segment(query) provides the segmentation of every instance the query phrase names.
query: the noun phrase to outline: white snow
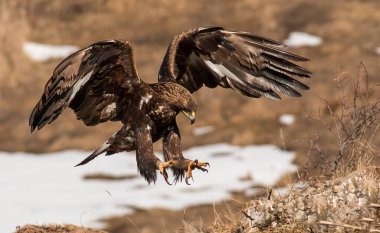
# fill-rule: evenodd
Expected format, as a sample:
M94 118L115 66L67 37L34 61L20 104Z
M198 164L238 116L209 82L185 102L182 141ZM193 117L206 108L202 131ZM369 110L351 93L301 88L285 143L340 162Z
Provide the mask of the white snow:
M292 162L295 156L292 152L283 151L271 145L238 147L227 144L217 144L192 148L184 152L185 156L191 159L210 162L209 174L197 170L193 172L195 183L189 186L183 183L170 186L166 184L159 173L157 184L148 185L146 181L138 175L134 153L122 153L107 157L102 155L87 165L79 167L73 166L87 156L90 152L76 151L66 151L37 156L22 152L14 153L0 152L0 232L13 232L16 226L29 223L33 224L66 223L95 227L102 227L98 219L115 215L121 215L133 212L133 207L144 208L162 207L178 210L189 206L220 201L229 197L231 191L247 190L253 194L255 190L251 186L260 185L273 186L284 174L296 171L296 167ZM100 173L116 175L134 175L138 178L116 181L94 180L82 180L85 174ZM249 174L253 179L242 179Z
M279 122L285 125L289 125L294 123L295 119L295 116L291 114L284 114L279 117Z
M310 46L312 47L320 45L322 42L322 38L321 38L317 36L313 35L303 32L291 32L289 36L284 42L287 46L294 47Z
M375 48L375 53L379 54L380 56L380 47L376 47L378 48Z
M60 58L64 58L79 50L79 47L71 45L52 45L33 42L28 42L27 40L22 46L23 52L32 60L38 62L43 62L47 61L51 59Z
M193 129L193 135L198 136L204 135L209 133L213 132L215 128L213 127L215 126L208 125L210 126L206 126L198 127Z

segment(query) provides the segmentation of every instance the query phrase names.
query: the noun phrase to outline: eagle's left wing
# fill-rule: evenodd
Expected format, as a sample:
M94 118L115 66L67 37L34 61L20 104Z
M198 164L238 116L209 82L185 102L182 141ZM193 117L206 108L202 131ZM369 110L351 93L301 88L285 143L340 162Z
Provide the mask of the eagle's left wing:
M120 120L120 114L127 106L128 96L134 92L134 88L140 81L134 64L133 49L129 42L122 40L106 40L91 45L71 55L62 61L55 69L52 76L47 82L41 98L33 110L30 117L29 122L32 132L35 128L40 129L55 120L68 106L74 110L78 120L82 120L87 125L95 125L110 120Z
M218 27L213 28L202 28L185 32L176 36L170 44L160 69L159 76L159 82L176 82L187 88L191 92L195 92L204 85L211 88L218 86L235 90L246 96L258 98L262 96L274 99L281 99L277 91L284 93L290 96L302 96L297 90L307 90L309 87L291 77L294 76L302 77L306 78L310 77L311 72L289 61L296 61L300 62L309 61L307 59L280 49L283 45L282 43L245 32L238 32L228 31Z

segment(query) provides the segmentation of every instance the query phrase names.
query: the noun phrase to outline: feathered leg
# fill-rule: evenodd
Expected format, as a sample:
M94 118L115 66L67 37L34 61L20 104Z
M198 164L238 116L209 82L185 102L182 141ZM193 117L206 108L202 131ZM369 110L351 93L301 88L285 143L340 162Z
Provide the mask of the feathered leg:
M135 137L136 135L136 157L138 169L141 175L146 179L148 183L155 182L157 178L156 174L156 170L159 170L168 184L171 185L168 180L168 176L166 170L166 169L172 165L172 161L163 162L153 154L153 146L151 133L151 129L148 123L143 126L136 128Z
M206 162L198 162L198 160L191 160L184 158L182 151L180 133L178 129L177 124L174 122L172 126L165 132L163 140L163 152L165 161L169 163L175 177L174 182L182 181L182 180L186 175L185 182L189 185L189 179L192 178L192 171L196 168L207 172L207 169L203 168L210 165Z

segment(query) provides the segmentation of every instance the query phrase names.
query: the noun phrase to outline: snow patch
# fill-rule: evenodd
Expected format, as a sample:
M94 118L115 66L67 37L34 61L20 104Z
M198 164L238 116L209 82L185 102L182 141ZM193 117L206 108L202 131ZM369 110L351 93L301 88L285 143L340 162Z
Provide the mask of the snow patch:
M20 152L16 153L0 152L0 188L0 232L13 232L18 225L31 224L67 223L92 227L101 227L100 218L131 213L134 211L132 207L145 208L161 207L176 210L195 205L216 202L229 198L231 191L249 190L252 194L254 189L249 187L260 185L273 186L284 174L295 172L297 168L292 162L296 155L292 152L283 151L272 145L250 146L240 147L227 144L217 144L191 148L183 153L190 159L210 162L211 166L207 174L196 169L193 174L195 183L190 186L181 183L171 186L167 185L159 173L156 185L148 185L144 179L140 177L119 181L83 180L85 174L104 173L118 176L123 175L138 176L135 153L121 153L111 156L101 156L85 166L75 167L73 166L91 153L80 151L64 151L38 156L28 153ZM240 179L250 173L251 179Z
M43 62L47 61L51 59L62 58L64 58L79 50L79 47L70 45L52 45L33 42L25 42L22 46L23 52L32 60L38 62Z
M288 125L293 124L295 121L295 116L291 114L284 114L279 117L279 121L281 124Z
M283 42L288 46L293 47L312 46L310 47L318 46L322 43L322 39L320 37L303 32L291 32L288 38Z
M198 136L204 135L212 132L215 130L214 126L208 125L210 126L204 126L196 128L193 129L193 135Z

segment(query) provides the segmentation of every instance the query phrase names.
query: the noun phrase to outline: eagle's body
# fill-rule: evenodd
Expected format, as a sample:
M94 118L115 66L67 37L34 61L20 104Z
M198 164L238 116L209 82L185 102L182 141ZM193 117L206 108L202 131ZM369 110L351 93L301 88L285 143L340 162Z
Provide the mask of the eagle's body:
M167 182L166 168L172 168L176 181L181 180L186 175L186 184L191 175L191 171L195 168L207 171L204 167L207 163L184 159L182 152L179 130L176 123L176 115L182 111L194 123L197 105L192 94L203 86L211 88L219 86L232 89L246 96L257 98L262 96L274 99L281 99L276 90L291 96L301 96L296 90L308 90L307 86L290 76L309 77L310 72L288 60L306 61L306 59L279 49L281 43L244 32L232 32L219 28L200 28L177 35L170 44L160 69L157 83L149 84L140 79L135 68L132 47L126 40L112 40L99 42L73 54L60 63L55 70L51 79L47 82L43 95L31 114L29 123L32 129L40 128L56 119L67 106L73 109L79 119L87 125L95 125L107 121L121 121L124 125L101 146L78 165L83 165L104 152L108 155L124 151L136 150L136 158L139 172L149 182L156 181L156 170L160 170ZM153 143L163 137L164 163L153 154Z
M114 137L122 136L124 140L119 140L124 143L125 148L121 145L113 144L104 151L109 152L116 152L136 150L136 140L135 136L136 134L135 129L140 125L146 126L151 131L152 141L154 142L162 138L164 131L174 123L176 116L179 112L175 107L168 102L161 94L163 87L170 85L176 86L183 89L182 87L174 83L166 83L152 84L142 83L133 91L137 93L144 92L144 96L136 95L131 95L130 100L125 106L124 110L121 114L121 121L123 125L122 129Z
M191 94L184 88L176 83L166 82L152 84L148 84L144 82L140 82L134 89L133 93L130 97L130 101L124 105L124 110L121 114L121 120L123 127L91 155L79 164L80 165L87 163L98 155L104 152L108 155L125 151L139 151L137 159L143 162L138 163L148 167L145 168L139 167L140 173L150 182L155 181L156 177L155 169L158 159L152 156L153 154L151 150L152 144L163 137L167 136L170 130L177 128L175 120L176 116L180 112L178 106L170 102L165 93L170 89L176 99L186 95L195 107L195 102ZM150 173L146 174L140 171L150 171ZM143 96L135 93L145 93ZM111 108L105 110L111 111Z

